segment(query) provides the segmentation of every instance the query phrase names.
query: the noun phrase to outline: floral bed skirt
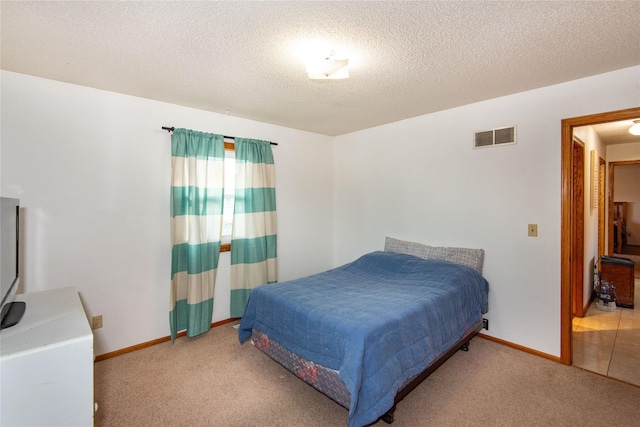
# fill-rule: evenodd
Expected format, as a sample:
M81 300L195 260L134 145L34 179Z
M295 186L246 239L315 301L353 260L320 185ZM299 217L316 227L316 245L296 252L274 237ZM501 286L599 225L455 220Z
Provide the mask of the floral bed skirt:
M312 386L338 403L348 409L350 404L350 394L345 385L339 378L339 372L322 366L309 361L289 351L263 333L254 329L252 335L252 341L253 345L274 360L293 373L301 379Z

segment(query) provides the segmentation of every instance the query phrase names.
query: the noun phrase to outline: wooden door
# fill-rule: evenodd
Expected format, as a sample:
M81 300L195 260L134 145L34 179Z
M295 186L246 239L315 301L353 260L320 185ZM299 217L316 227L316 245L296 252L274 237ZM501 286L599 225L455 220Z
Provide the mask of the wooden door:
M572 249L571 263L572 265L572 313L574 317L583 317L584 257L584 213L585 209L584 200L584 179L585 151L584 144L574 138L573 145L573 160L572 165L573 175L572 204L573 208Z

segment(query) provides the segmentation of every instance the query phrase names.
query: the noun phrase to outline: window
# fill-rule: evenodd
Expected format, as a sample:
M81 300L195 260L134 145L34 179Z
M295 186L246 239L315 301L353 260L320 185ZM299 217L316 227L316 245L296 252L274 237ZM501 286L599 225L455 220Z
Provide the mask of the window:
M234 204L235 182L235 153L233 143L225 142L224 180L224 196L223 219L221 246L221 252L225 252L230 251L233 220Z

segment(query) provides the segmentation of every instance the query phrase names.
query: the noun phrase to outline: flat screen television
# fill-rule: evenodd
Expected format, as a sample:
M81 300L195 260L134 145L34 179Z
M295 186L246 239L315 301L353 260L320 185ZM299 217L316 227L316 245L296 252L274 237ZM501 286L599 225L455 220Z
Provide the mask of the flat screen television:
M20 203L18 199L1 197L0 202L0 293L1 300L0 323L0 329L4 329L16 325L21 320L27 305L23 302L17 302L13 301L16 292L19 284L19 239L20 241L19 225Z

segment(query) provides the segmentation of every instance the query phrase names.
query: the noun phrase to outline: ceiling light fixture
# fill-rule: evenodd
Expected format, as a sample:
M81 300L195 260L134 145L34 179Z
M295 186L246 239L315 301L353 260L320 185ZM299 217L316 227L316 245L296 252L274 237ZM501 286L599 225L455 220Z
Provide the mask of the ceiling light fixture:
M633 121L633 125L629 128L629 132L630 134L640 136L640 119Z
M347 57L337 57L335 51L330 51L329 53L316 57L307 59L305 66L310 79L344 79L349 78L349 74L348 65L349 61Z

